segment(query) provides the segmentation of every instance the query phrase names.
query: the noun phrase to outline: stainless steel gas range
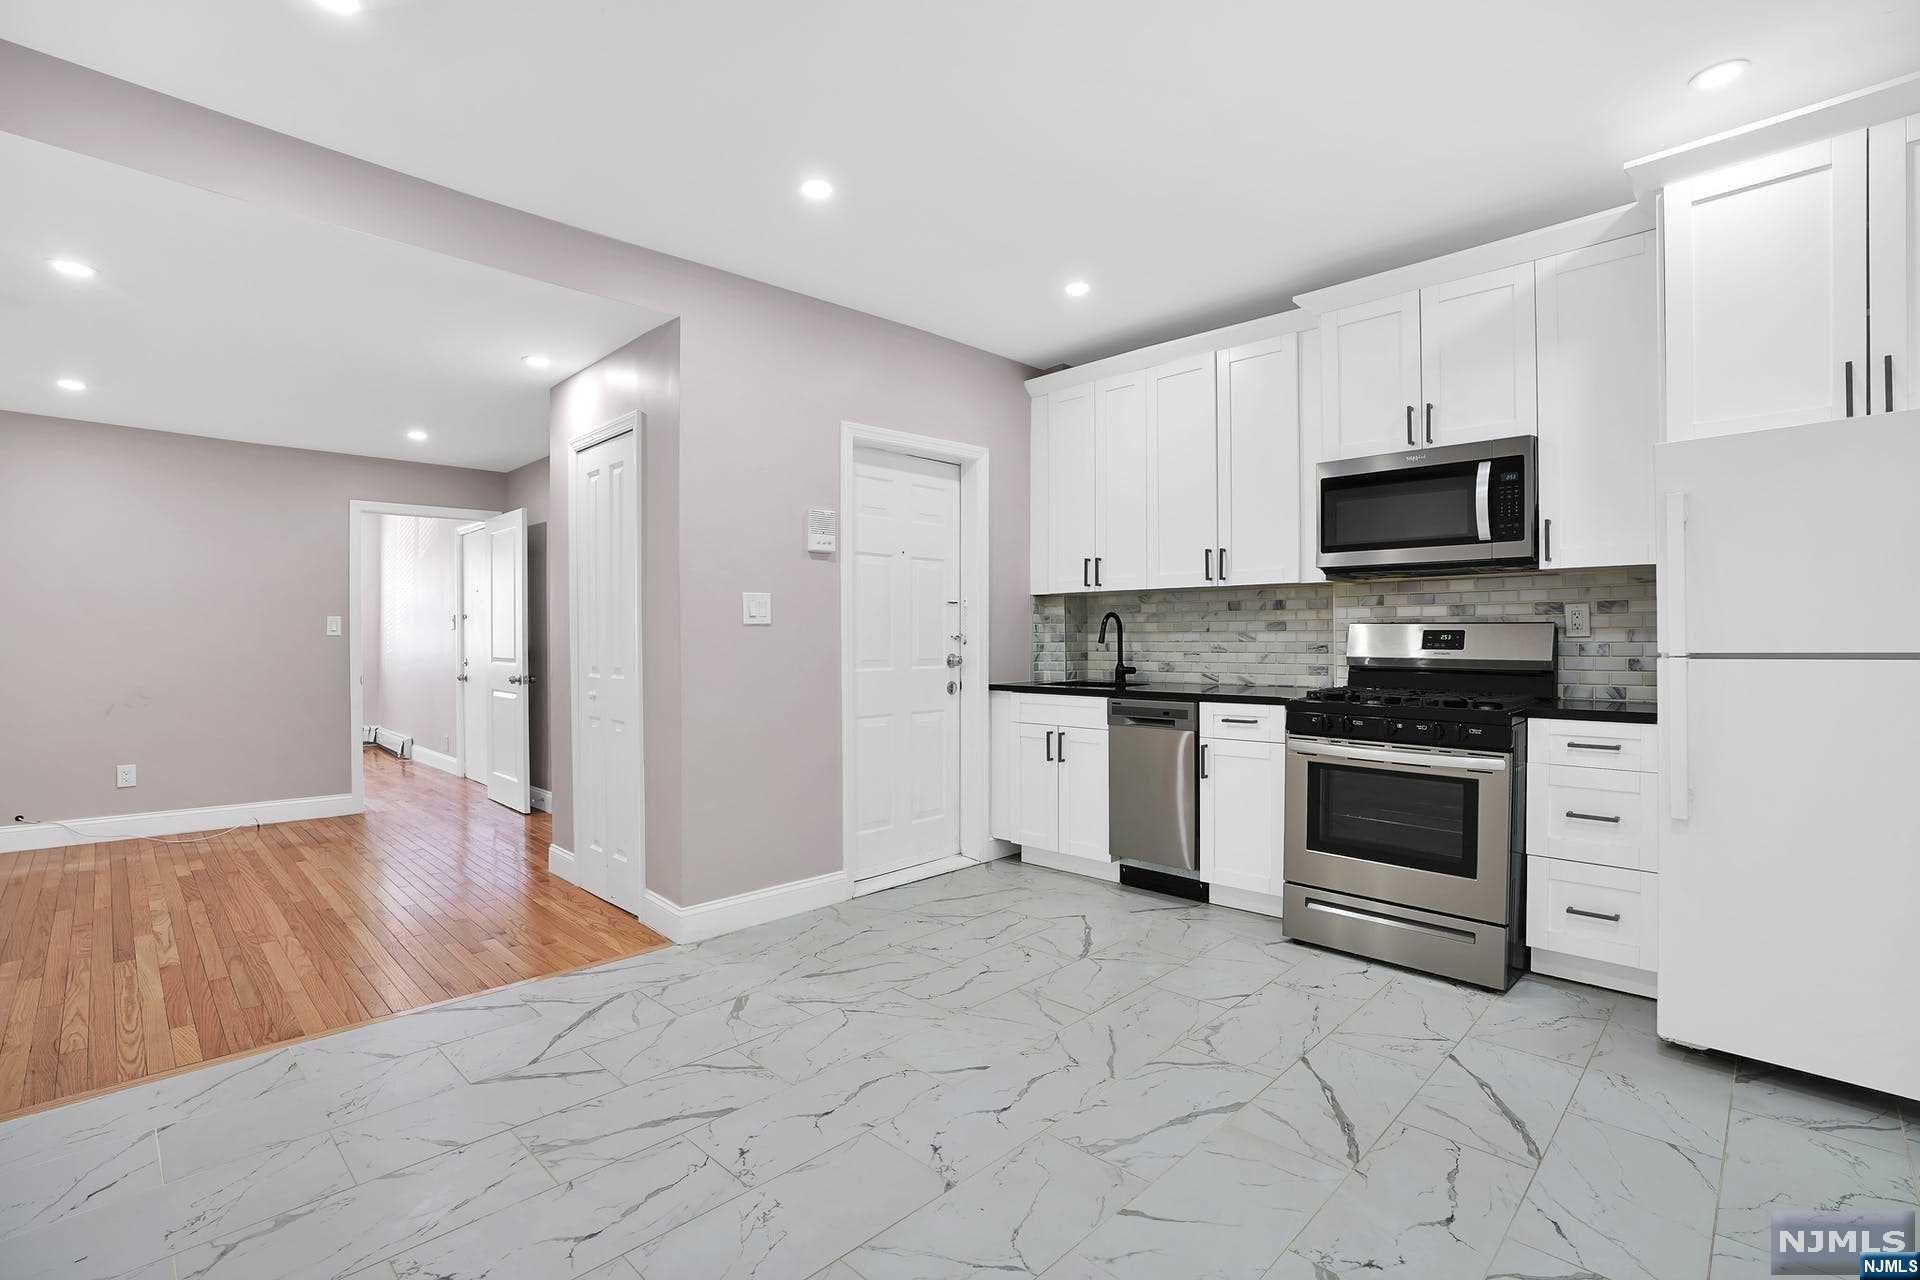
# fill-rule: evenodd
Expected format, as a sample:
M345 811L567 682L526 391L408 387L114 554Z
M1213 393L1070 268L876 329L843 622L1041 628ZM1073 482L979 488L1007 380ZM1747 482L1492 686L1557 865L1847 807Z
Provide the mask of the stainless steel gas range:
M1524 968L1525 710L1555 696L1555 625L1550 623L1392 624L1351 624L1347 652L1350 685L1316 692L1289 707L1284 850L1284 931L1294 938L1498 989L1506 989Z

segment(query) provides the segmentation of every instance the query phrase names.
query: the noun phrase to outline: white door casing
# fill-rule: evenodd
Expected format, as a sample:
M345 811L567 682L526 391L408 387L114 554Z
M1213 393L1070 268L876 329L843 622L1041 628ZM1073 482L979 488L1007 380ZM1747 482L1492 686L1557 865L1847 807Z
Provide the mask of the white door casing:
M489 584L488 616L482 658L488 700L486 715L487 759L486 782L489 798L525 814L530 811L530 721L528 703L527 551L525 510L517 509L487 521L480 536L486 540Z
M574 450L571 462L569 543L574 711L575 868L581 887L629 911L639 912L644 891L642 709L640 669L638 431L635 425Z
M487 783L489 766L488 731L490 693L482 674L485 660L487 629L491 623L489 545L484 526L475 526L460 535L461 594L460 669L462 744L462 769L466 779Z
M960 853L960 671L947 660L958 653L961 615L960 469L953 463L860 448L854 456L851 531L854 593L851 666L854 700L853 756L846 763L854 778L856 817L850 870L855 879L881 875Z

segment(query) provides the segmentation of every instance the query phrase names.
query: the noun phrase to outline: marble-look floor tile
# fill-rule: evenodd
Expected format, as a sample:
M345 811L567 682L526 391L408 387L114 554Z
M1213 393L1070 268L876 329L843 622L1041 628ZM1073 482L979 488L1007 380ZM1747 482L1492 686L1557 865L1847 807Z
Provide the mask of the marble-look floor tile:
M788 1081L799 1082L885 1047L909 1035L934 1031L954 1015L949 1011L896 993L881 1009L833 1008L760 1038L742 1048L749 1058Z
M883 950L946 928L944 921L908 912L878 913L849 909L850 904L838 904L729 934L698 944L698 949L709 958L729 960L750 960L776 951L810 956L827 952L842 958Z
M901 993L950 1009L962 1009L979 1004L1019 988L1060 968L1062 963L1057 957L1013 943L998 947L899 986Z
M1329 990L1289 985L1283 976L1254 995L1224 1011L1214 1010L1209 1020L1190 1035L1187 1043L1226 1062L1259 1068L1278 1075L1363 1006L1364 998L1343 996Z
M348 1275L553 1187L554 1181L511 1134L501 1134L427 1162L365 1182L347 1190L305 1204L178 1255L174 1261L179 1280L312 1280Z
M1363 1003L1392 981L1396 971L1356 957L1310 947L1303 947L1304 957L1282 975L1282 980L1292 987Z
M1447 1138L1519 1162L1538 1165L1582 1075L1578 1067L1469 1037L1454 1048L1416 1095L1401 1117L1405 1122Z
M749 994L690 1013L679 1015L593 1046L585 1051L592 1060L618 1077L622 1083L631 1084L796 1026L811 1016L801 1009L763 995Z
M1707 1274L1720 1166L1718 1158L1571 1113L1563 1120L1510 1231L1510 1238L1574 1265L1619 1280L1699 1280Z
M1236 962L1262 964L1272 969L1277 974L1293 967L1314 953L1308 948L1290 941L1276 929L1264 932L1263 936L1236 936L1209 950L1207 956ZM1272 924L1278 926L1276 919Z
M1358 1049L1336 1032L1312 1048L1251 1102L1230 1124L1270 1141L1339 1166L1354 1166L1375 1145L1430 1075L1419 1066Z
M1058 1121L1050 1132L1060 1139L1150 1182L1163 1174L1272 1081L1262 1072L1225 1063L1195 1051L1177 1046L1132 1073L1105 1084L1088 1103Z
M1066 1006L1082 1014L1093 1012L1140 989L1174 969L1171 961L1149 961L1116 960L1088 957L1073 961L1021 989L1032 994L1033 998Z
M1466 1034L1485 1009L1490 997L1448 984L1400 976L1373 997L1364 1007L1340 1025L1340 1030L1355 1046L1434 1069Z
M561 1109L551 1109L520 1125L514 1132L558 1180L567 1180L724 1117L786 1086L786 1082L733 1049Z
M694 1132L692 1138L715 1157L721 1167L748 1186L757 1185L812 1159L907 1108L937 1085L932 1078L904 1067L882 1053L841 1064L807 1080L780 1089Z
M901 944L907 949L929 955L951 965L1020 940L1044 927L1044 922L1016 911L1002 910L943 925L932 932L925 932Z
M740 1188L706 1152L682 1138L647 1150L633 1158L617 1161L455 1230L393 1259L394 1269L400 1280L564 1280L600 1274L596 1268L608 1268L618 1277L623 1254L737 1195Z
M628 1256L646 1280L768 1280L811 1275L937 1196L945 1189L940 1176L870 1134L857 1138L656 1238Z
M1470 1032L1475 1039L1547 1057L1579 1067L1586 1066L1615 1006L1612 993L1526 977L1488 1005Z
M1404 1125L1394 1128L1343 1182L1331 1202L1310 1222L1289 1250L1321 1277L1351 1275L1388 1280L1398 1277L1423 1280L1480 1280L1529 1182L1526 1168Z
M601 1068L582 1051L528 1069L475 1084L461 1083L436 1095L343 1125L333 1135L350 1169L363 1181L430 1159L550 1113L620 1089L619 1079Z
M788 965L768 977L765 989L777 998L805 1007L811 1002L860 1000L887 989L901 988L946 966L936 957L897 948L843 960L810 957Z
M1709 1274L1710 1280L1773 1280L1773 1267L1770 1253L1763 1241L1738 1240L1722 1235L1715 1235L1712 1244L1712 1256Z
M462 1000L416 1009L399 1016L327 1036L308 1045L385 1056L406 1056L535 1018L538 1010L529 999L545 989L546 982L535 981L472 996Z
M313 1200L353 1186L354 1181L328 1135L322 1133L249 1153L242 1158L75 1213L52 1225L0 1241L0 1274L15 1280L101 1280L126 1273Z
M467 1080L477 1082L528 1069L636 1031L672 1021L676 1014L655 1000L632 989L607 990L603 984L562 997L531 1000L537 1016L517 1024L468 1037L444 1047L443 1052Z
M53 1155L32 1164L30 1175L24 1166L8 1166L6 1174L0 1177L0 1240L26 1231L48 1227L73 1214L111 1207L159 1183L161 1175L156 1141L149 1130L135 1124L126 1130L127 1141L117 1146L89 1142L70 1155Z
M1763 1116L1736 1111L1730 1125L1720 1197L1717 1232L1738 1239L1763 1239L1772 1210L1887 1211L1916 1208L1916 1194L1910 1166L1903 1155Z
M976 1071L1020 1053L1084 1017L1078 1011L1041 1002L1018 1007L1016 1018L991 1015L986 1010L1005 1007L1005 997L964 1012L943 1011L946 1017L939 1025L913 1032L885 1046L887 1055L904 1065L937 1076ZM1034 1014L1050 1014L1055 1021L1045 1025L1036 1024Z
M959 1280L986 1275L1038 1276L1144 1186L1140 1181L1045 1134L1025 1144L1001 1162L962 1183L849 1254L846 1261L864 1280Z
M1220 1128L1076 1247L1075 1252L1114 1280L1166 1280L1169 1276L1215 1280L1258 1280L1341 1182L1345 1171L1280 1145L1249 1130L1231 1124Z
M1715 1156L1721 1153L1729 1115L1734 1070L1728 1060L1668 1044L1627 1027L1609 1024L1574 1095L1572 1109L1595 1120Z
M1757 1063L1745 1062L1737 1066L1731 1104L1736 1111L1764 1115L1814 1132L1901 1153L1905 1142L1898 1101L1892 1097L1841 1083Z
M1196 999L1213 1002L1240 1000L1258 992L1285 970L1268 962L1236 960L1224 957L1218 947L1156 979L1156 985Z
M1656 1035L1657 1005L1653 999L1625 994L1614 994L1614 1008L1609 1025L1651 1036Z
M617 978L630 991L653 1000L677 1013L688 1013L755 992L767 992L779 972L774 964L706 955L697 948L672 947L608 965L589 972ZM786 952L775 952L769 957L793 964Z
M1216 1007L1150 986L1060 1030L1057 1039L1077 1060L1096 1066L1107 1079L1125 1078L1163 1055L1176 1044L1191 1037L1204 1020L1220 1012Z
M1510 1238L1500 1249L1487 1273L1486 1280L1609 1280L1609 1278L1576 1264L1568 1263Z

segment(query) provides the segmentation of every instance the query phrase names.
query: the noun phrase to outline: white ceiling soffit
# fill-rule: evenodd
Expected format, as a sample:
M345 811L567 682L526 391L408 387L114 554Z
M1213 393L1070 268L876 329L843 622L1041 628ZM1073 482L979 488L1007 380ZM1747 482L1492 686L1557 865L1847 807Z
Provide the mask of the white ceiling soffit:
M642 309L269 210L0 132L0 336L0 408L219 438L504 471L548 453L549 387L667 318ZM99 271L92 281L65 279L47 266L56 257L80 259ZM551 367L536 372L521 361L533 352L551 356ZM77 395L54 385L62 377L80 378L88 388ZM429 433L424 444L406 439L412 427Z
M589 0L375 0L346 20L310 0L10 0L0 11L0 36L253 122L503 203L934 331L1044 368L1283 309L1294 294L1616 205L1630 198L1625 161L1920 67L1920 7L1909 0L1641 0L1251 4L1236 0L983 0L962 4L904 4L894 0L745 0L724 4ZM1733 56L1752 60L1748 75L1716 94L1688 89L1693 72ZM816 173L836 184L832 201L807 205L795 188ZM1093 288L1070 301L1061 286L1081 277Z

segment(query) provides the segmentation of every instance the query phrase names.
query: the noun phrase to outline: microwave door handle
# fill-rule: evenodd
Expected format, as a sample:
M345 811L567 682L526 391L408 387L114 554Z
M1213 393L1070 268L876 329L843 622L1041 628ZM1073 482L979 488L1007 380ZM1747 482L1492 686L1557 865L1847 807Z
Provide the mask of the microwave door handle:
M1476 530L1478 542L1491 542L1491 489L1490 484L1491 460L1482 460L1476 466L1475 494Z

